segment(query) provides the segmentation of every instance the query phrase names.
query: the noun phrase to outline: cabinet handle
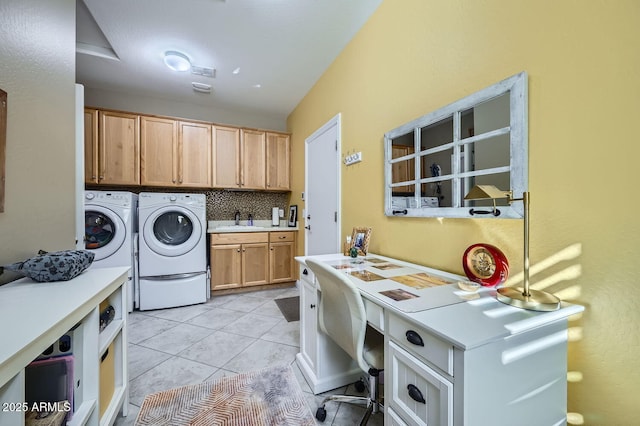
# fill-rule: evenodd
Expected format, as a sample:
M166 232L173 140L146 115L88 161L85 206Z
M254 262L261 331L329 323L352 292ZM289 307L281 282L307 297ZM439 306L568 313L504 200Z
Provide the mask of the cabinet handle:
M406 339L411 343L418 346L424 346L424 343L420 335L416 332L412 330L408 330L406 333Z
M312 309L313 309L317 306L315 304L311 304L310 307Z
M237 249L237 251L239 254L241 250L239 249Z
M410 383L407 387L409 396L415 401L421 403L425 404L426 402L421 392L415 385L411 384Z
M279 239L284 239L287 237L285 236L279 236Z

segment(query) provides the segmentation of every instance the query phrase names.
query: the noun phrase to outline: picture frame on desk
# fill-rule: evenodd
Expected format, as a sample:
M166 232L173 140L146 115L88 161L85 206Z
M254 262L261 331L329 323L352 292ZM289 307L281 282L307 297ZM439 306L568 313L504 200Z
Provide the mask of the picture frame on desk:
M363 255L363 256L367 254L371 236L371 227L354 227L352 233L352 237L351 241L352 247L355 247L358 251L358 255Z
M292 205L289 207L288 226L289 227L295 227L297 222L297 205Z

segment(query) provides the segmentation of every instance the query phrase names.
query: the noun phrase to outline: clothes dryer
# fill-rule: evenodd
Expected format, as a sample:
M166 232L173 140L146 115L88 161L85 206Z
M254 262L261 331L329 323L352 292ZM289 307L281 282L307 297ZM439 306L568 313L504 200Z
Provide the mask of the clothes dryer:
M84 194L85 228L85 249L92 251L95 255L91 268L97 268L123 266L129 267L129 279L126 285L128 300L129 311L134 310L135 288L135 259L134 242L137 224L137 195L130 192L118 191L93 191L87 190Z
M170 193L139 193L139 255L138 262L140 301L140 310L160 309L206 302L208 293L207 282L206 249L206 198L204 194Z

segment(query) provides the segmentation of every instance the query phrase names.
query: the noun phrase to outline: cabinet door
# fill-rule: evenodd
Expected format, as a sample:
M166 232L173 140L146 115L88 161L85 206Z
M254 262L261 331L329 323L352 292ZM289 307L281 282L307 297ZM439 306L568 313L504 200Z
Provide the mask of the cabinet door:
M290 136L285 134L266 133L266 151L267 155L266 162L266 185L267 189L276 190L290 190Z
M318 333L317 320L318 312L317 307L318 301L317 296L317 292L314 285L309 283L305 280L301 280L301 286L300 299L301 303L300 312L300 349L305 362L307 362L310 370L317 374L317 349Z
M211 126L206 124L186 122L179 122L178 167L178 185L188 187L211 187Z
M85 108L84 113L84 169L85 183L98 183L98 111L94 109Z
M270 244L270 280L269 278L270 283L286 282L295 280L294 275L294 270L295 242L275 242Z
M240 186L240 128L213 126L212 169L212 186L222 188L236 188Z
M241 266L242 262L242 246L239 244L233 244L229 245L211 245L211 290L217 290L231 288L240 287L242 283L242 270Z
M268 243L251 243L242 245L242 282L243 286L249 286L267 284L268 282L269 252L268 247Z
M453 425L453 384L435 371L402 349L394 343L390 341L388 353L389 357L388 367L385 371L385 377L390 385L390 407L410 424L420 425L438 425L449 426Z
M139 126L140 120L139 115L106 111L99 111L99 170L98 183L106 184L140 185L140 139Z
M177 182L177 133L178 126L176 120L153 117L141 116L141 184L149 186L175 186Z
M266 185L266 141L265 132L245 129L242 129L241 134L241 187L249 189L265 189Z
M392 164L392 182L399 182L413 180L415 175L414 160L407 161L401 161ZM412 147L400 145L392 145L392 158L398 158L413 153L414 149ZM405 192L414 193L414 185L406 185L393 188L393 192Z

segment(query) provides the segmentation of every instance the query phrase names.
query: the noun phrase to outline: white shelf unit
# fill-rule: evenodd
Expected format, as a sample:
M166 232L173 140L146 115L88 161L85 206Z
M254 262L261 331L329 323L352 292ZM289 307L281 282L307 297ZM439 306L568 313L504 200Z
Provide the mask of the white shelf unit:
M6 345L0 346L0 411L0 426L25 426L25 412L14 404L25 402L25 367L61 336L71 330L73 342L74 412L68 426L94 426L111 425L120 411L127 415L128 401L127 342L127 292L124 286L127 281L127 267L91 269L70 281L49 283L37 283L27 279L19 280L0 288L0 323L13 326L13 332L6 335ZM99 398L100 388L100 358L113 343L114 351L114 391L102 416L100 416ZM103 331L99 332L100 303L105 300L115 308L116 314L114 319ZM20 318L32 318L28 321L16 321Z

